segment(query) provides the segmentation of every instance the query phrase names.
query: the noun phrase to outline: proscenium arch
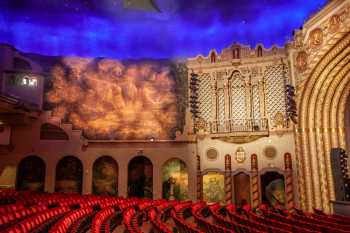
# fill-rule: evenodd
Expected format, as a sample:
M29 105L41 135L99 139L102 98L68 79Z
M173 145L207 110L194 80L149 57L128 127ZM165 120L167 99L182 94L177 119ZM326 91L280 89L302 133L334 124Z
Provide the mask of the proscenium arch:
M56 165L55 180L55 191L58 192L71 192L82 193L83 177L83 165L81 160L75 156L71 155L68 155L61 158Z
M119 167L117 161L112 157L108 155L102 155L95 160L93 164L93 168L92 189L93 194L104 194L117 196L118 194L118 179Z
M181 159L176 157L174 157L169 159L162 164L162 197L165 198L166 198L167 195L165 195L165 184L163 183L167 182L164 180L166 166L167 166L172 162L179 162L180 165L183 165L184 169L184 173L186 173L187 177L183 184L180 180L180 183L177 185L176 183L174 189L176 188L179 190L175 190L174 197L175 195L175 199L180 200L184 200L188 198L188 194L189 186L188 188L189 180L189 173L187 164ZM180 192L178 194L179 195L178 197L176 192L176 191Z
M21 190L40 191L44 191L46 171L46 165L44 160L40 157L36 155L29 155L21 160L18 165L17 167L16 186L16 190ZM30 177L26 176L30 175Z
M127 191L128 197L134 197L134 196L138 197L153 198L153 186L154 182L153 171L153 164L151 160L147 157L143 155L139 155L134 157L129 161L128 166L128 189Z
M344 130L344 120L343 122L345 103L349 87L350 77L348 74L350 67L349 61L350 51L350 33L346 33L327 53L316 66L303 86L301 93L298 97L299 121L296 140L297 146L297 155L298 167L301 169L298 181L299 185L299 193L301 200L301 207L311 211L313 207L321 209L327 212L331 212L330 200L335 200L334 185L330 160L330 148L337 147L345 143Z

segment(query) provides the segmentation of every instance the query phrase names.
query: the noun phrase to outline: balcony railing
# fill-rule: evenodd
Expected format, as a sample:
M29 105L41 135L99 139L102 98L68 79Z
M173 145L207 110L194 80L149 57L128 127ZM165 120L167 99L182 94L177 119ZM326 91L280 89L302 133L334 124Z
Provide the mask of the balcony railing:
M265 117L261 119L230 119L222 121L210 121L209 124L209 129L211 134L233 133L234 132L268 132L268 121Z

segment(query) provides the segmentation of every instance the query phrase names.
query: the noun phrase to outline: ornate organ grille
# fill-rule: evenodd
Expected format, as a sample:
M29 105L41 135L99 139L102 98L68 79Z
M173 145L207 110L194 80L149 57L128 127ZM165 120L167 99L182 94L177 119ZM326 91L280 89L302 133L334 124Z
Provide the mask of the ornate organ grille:
M198 94L200 117L203 119L207 122L208 122L213 119L212 118L212 97L214 93L213 92L211 84L210 75L211 74L205 73L201 75L200 74L199 81L200 79L199 86Z
M237 71L232 75L231 84L230 83L231 88L230 92L231 96L230 99L231 115L230 117L231 119L242 120L247 118L246 107L246 93L244 80Z
M261 119L260 106L259 89L257 84L256 84L252 86L252 118L255 119Z
M224 132L225 130L225 95L224 88L223 90L222 88L218 90L218 114L219 132Z
M267 110L267 114L270 118L273 122L273 120L279 111L284 117L286 113L285 92L285 84L286 82L285 77L286 77L284 72L288 72L287 66L280 64L282 65L268 66L264 74L264 78L266 82L266 96Z

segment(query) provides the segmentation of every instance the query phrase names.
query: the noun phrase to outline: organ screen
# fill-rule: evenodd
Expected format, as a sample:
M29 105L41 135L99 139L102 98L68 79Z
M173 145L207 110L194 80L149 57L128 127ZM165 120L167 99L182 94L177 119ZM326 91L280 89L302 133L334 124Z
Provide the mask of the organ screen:
M184 65L168 61L123 61L107 59L94 59L74 57L62 58L61 62L52 66L50 73L50 85L46 92L46 105L51 107L53 115L59 117L64 121L72 124L75 129L81 129L86 138L94 140L127 140L160 139L174 139L177 131L182 131L184 123L187 77L187 71Z

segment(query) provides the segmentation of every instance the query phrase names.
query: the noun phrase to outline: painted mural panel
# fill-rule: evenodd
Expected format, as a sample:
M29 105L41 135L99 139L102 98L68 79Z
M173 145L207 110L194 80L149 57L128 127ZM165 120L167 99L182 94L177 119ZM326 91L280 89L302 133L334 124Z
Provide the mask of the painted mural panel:
M112 158L108 156L104 156L99 158L94 162L93 169L93 193L98 195L101 194L114 195L118 195L118 166L115 160Z
M64 57L55 62L49 67L52 85L46 92L45 107L52 110L54 115L72 124L75 128L82 129L85 137L92 140L96 139L111 140L128 140L156 138L161 139L174 139L177 131L183 131L187 96L187 69L185 65L168 60L150 60L126 61L110 59L71 57Z
M66 156L59 161L56 167L56 176L55 191L58 192L68 192L81 193L82 191L82 177L83 167L81 161L77 158L73 156Z
M275 205L279 205L284 206L285 204L285 193L284 176L280 174L277 172L267 172L261 176L261 187L262 201L263 203L267 203L273 206Z
M250 203L250 177L249 175L244 173L245 172L240 172L234 176L234 202L236 205L240 205L242 202L243 201L247 201L245 202Z
M203 199L204 201L209 203L218 202L224 202L225 193L224 188L224 175L217 172L209 172L203 176Z
M143 156L137 156L130 161L128 168L128 196L130 197L153 198L153 166L150 160L147 158Z
M45 163L40 157L36 156L28 156L21 161L18 167L17 180L17 189L20 190L36 191L40 192L44 191L45 181L45 174L46 168Z
M168 161L167 161L163 168L162 179L162 184L163 190L162 197L166 199L168 199L171 197L177 200L184 200L188 198L188 173L186 165L184 162L178 159L172 159ZM172 185L170 184L173 183Z

